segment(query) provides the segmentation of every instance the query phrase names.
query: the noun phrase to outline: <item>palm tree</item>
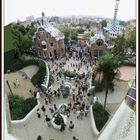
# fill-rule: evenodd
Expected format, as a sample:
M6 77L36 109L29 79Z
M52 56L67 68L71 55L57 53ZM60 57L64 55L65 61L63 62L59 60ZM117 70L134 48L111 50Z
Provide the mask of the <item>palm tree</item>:
M100 74L101 72L103 76L104 77L102 77L105 82L105 95L104 110L106 106L107 97L109 88L110 88L110 85L114 86L113 85L113 81L115 78L116 74L118 74L118 67L119 67L121 63L121 59L118 55L114 56L113 54L107 53L101 57L98 64L96 68L96 72Z

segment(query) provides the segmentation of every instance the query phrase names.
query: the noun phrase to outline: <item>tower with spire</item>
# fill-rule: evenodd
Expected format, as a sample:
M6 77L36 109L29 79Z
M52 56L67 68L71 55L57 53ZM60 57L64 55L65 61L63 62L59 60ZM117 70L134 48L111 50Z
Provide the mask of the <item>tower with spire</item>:
M115 6L113 19L112 22L107 24L107 27L104 28L105 32L108 36L110 38L117 38L117 34L118 35L122 34L123 26L122 28L119 24L119 20L118 22L117 17L119 2L121 0L116 0Z

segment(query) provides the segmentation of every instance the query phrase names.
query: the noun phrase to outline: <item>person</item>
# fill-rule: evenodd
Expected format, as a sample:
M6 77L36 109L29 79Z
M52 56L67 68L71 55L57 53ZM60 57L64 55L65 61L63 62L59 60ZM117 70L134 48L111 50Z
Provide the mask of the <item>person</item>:
M57 111L57 108L55 103L54 106L55 111Z
M16 79L16 87L19 87L20 85L20 83L18 79Z
M47 123L49 128L50 127L52 126L51 121L51 120L46 114L45 120Z
M46 96L45 100L45 104L48 105L48 98Z
M73 140L77 140L79 139L74 136L73 137Z
M72 121L70 121L69 128L71 130L71 132L74 127L74 125Z
M39 136L38 135L37 140L43 140L41 136Z
M82 109L80 112L80 118L83 119L84 113L84 111Z
M80 118L81 111L79 109L78 111L77 109L76 114L77 119Z
M46 111L46 110L44 106L44 104L41 108L41 109L44 113L45 115Z
M67 104L69 105L68 106L70 109L71 111L72 106L71 102Z
M54 110L52 104L49 104L49 110L52 112L50 113L54 113Z
M63 123L62 122L60 130L61 132L65 130L65 124Z
M39 107L37 110L37 114L38 118L41 118L41 113Z
M37 100L41 99L40 98L40 94L41 93L37 92L36 97Z

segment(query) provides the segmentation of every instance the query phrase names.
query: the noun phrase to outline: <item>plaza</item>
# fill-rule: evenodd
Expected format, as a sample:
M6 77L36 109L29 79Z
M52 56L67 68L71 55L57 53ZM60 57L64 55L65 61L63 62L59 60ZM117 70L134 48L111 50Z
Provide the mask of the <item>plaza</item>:
M91 121L89 113L88 116L83 118L82 120L76 118L76 113L75 115L71 109L70 113L70 117L68 119L66 127L64 132L60 132L60 131L55 129L52 127L48 127L46 122L43 120L45 120L45 116L43 112L41 110L41 118L37 118L37 115L35 111L30 118L29 122L25 125L12 128L11 127L10 133L17 138L23 140L25 139L30 140L36 139L38 135L41 135L43 139L49 140L51 138L59 140L65 139L67 136L67 140L71 140L72 136L76 136L81 140L89 139L88 140L96 139L96 137L93 133L91 127ZM134 73L135 69L136 68L129 67L130 71L127 76L126 76L122 70L121 77L125 78L120 80L122 81L116 80L114 93L110 93L108 94L107 105L107 110L110 114L112 116L118 108L125 96L128 89L128 82L126 78L131 78L132 73ZM5 79L9 81L11 84L12 90L15 90L14 93L18 95L22 96L26 98L33 96L29 91L29 89L35 90L34 86L29 84L29 79L27 79L23 80L23 78L19 71L15 73L5 74ZM57 90L57 89L63 81L61 80L72 83L73 87L75 84L74 80L69 81L62 76L62 78L57 81L57 73L56 71L54 76L55 80L55 81L51 87L51 91ZM64 99L61 94L60 98L56 97L52 97L52 105L55 103L57 107L61 104L66 103L66 104L70 103L70 98L69 97L65 98ZM37 68L34 66L30 66L25 68L20 70L20 71L24 71L30 78L37 72ZM51 119L53 114L51 113L49 109L49 105L45 105L45 95L43 92L41 95L40 104L39 108L41 108L43 104L44 105L46 109L47 114ZM75 64L80 62L80 60L73 60L73 58L72 58L68 60L67 60L65 66L64 64L64 69L68 71L68 66L70 71L74 71L74 66L70 67L71 63ZM94 95L96 95L99 101L103 104L104 102L104 93L102 92L98 92ZM59 64L64 61L64 58L61 60L56 61L54 65L51 61L47 62L51 67L52 72L54 67L55 69L55 67L57 63L59 68ZM14 81L16 76L20 82L20 87L16 89L14 87L14 85L12 85L12 81ZM74 121L73 122L75 126L73 131L71 132L68 127L70 121ZM87 70L86 65L83 65L80 69L79 73L83 73L84 71L87 75ZM75 93L79 92L78 91L78 88L76 88ZM9 90L6 86L6 82L5 84L6 90ZM87 91L83 94L87 95ZM71 101L72 104L74 102L72 101ZM21 91L23 92L18 92Z

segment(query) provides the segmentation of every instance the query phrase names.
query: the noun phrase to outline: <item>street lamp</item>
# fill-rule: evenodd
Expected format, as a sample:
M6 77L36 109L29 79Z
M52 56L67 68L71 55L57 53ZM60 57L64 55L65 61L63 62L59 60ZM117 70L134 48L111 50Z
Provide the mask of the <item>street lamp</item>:
M8 80L6 82L8 86L12 96L13 96L13 93L9 83Z

